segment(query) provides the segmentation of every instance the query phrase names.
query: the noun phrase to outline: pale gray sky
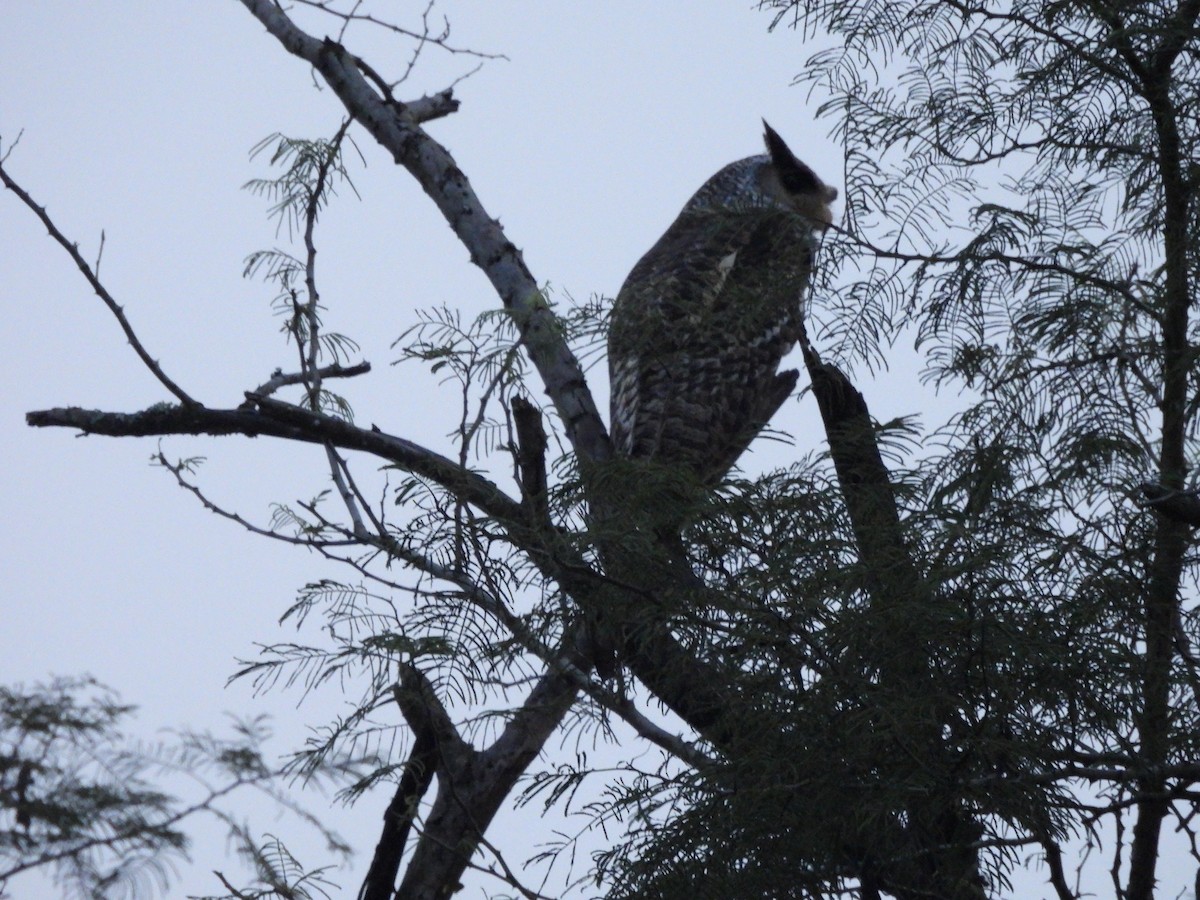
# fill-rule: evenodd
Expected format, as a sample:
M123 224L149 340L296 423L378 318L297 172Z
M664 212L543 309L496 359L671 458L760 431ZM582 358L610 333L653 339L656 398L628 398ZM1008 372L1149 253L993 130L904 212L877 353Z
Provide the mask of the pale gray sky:
M0 641L0 683L90 672L139 706L145 735L162 726L221 727L224 710L273 712L284 750L341 705L332 693L296 708L297 693L252 699L247 685L223 686L237 656L250 656L255 643L289 638L275 622L306 580L352 577L301 551L253 537L207 513L147 461L156 443L87 438L25 427L24 412L63 404L131 411L168 398L128 348L114 320L26 208L8 195L0 199L0 300L7 331L3 377L5 602ZM315 91L307 67L284 53L239 4L167 0L9 2L0 34L0 137L6 146L25 129L8 167L92 260L106 230L102 277L166 372L209 406L233 406L276 367L295 368L269 308L273 288L240 277L247 253L280 242L260 200L239 189L246 180L270 174L264 158L248 161L249 148L274 131L305 137L331 136L341 111L331 93ZM541 281L578 298L614 293L628 270L705 178L728 161L759 152L763 116L828 183L841 186L840 157L803 90L788 85L813 47L790 30L767 34L768 18L748 1L557 3L441 2L459 46L506 54L457 86L463 109L428 130L448 147ZM445 302L472 316L498 303L428 200L370 139L355 131L369 166L350 160L362 202L345 190L317 233L327 326L357 338L376 371L346 388L360 420L445 450L456 403L415 367L392 368L389 344L415 320L414 310ZM309 497L328 483L320 449L230 438L166 440L168 456L206 456L201 480L216 500L265 524L271 502ZM360 852L352 869L334 875L349 896L358 888L387 796L381 790L350 812L330 815ZM401 98L442 89L477 63L430 49ZM919 411L924 402L905 377L863 385L878 418ZM399 71L407 47L359 28L349 45L378 69ZM220 890L208 870L223 865L210 844L171 895ZM775 427L795 432L801 449L813 447L811 400L786 405ZM603 367L590 382L606 407ZM466 896L503 889L498 883L479 882ZM394 6L420 12L425 0Z

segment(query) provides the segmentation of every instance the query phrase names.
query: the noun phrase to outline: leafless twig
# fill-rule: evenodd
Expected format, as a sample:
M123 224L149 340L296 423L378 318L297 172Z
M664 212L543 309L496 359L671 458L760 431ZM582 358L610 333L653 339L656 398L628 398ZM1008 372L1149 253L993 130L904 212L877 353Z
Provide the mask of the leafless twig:
M158 362L152 358L133 329L122 308L111 295L100 281L96 272L83 258L76 243L68 240L51 218L44 207L38 205L29 193L13 180L4 167L4 160L0 160L0 181L20 199L40 220L47 229L50 235L67 253L96 293L116 318L129 343L147 368L163 386L186 406L197 406L201 405L166 375Z

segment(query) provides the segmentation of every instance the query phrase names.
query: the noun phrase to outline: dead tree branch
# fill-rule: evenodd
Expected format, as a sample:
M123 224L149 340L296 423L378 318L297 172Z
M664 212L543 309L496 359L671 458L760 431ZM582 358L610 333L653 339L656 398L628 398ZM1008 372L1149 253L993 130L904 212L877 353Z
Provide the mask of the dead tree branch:
M475 750L459 736L428 680L414 665L402 666L401 686L396 699L415 733L431 733L436 743L438 794L396 896L434 900L445 896L449 885L456 884L478 847L483 834L498 809L578 696L573 680L551 671L544 675L494 743L482 751Z
M569 440L582 461L595 463L610 458L611 448L606 429L588 389L582 367L563 339L560 324L546 303L519 250L507 238L497 220L489 214L449 152L426 133L406 103L391 102L370 84L356 58L336 42L314 38L297 27L278 5L267 0L241 0L246 7L289 52L311 64L335 92L351 116L416 179L470 253L472 262L480 267L519 326L523 343L540 375L564 425Z
M199 406L199 402L192 398L167 375L157 360L152 357L134 331L122 308L103 285L95 271L80 254L77 243L71 241L60 231L43 206L39 206L25 190L11 178L0 159L0 180L8 190L12 191L39 219L47 229L50 235L67 253L93 289L117 320L131 347L156 379L174 396L186 406Z

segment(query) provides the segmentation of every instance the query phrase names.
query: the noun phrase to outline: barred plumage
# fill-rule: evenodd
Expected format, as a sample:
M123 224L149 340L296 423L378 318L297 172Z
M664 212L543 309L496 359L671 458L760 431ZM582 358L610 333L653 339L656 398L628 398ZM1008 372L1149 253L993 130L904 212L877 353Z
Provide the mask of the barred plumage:
M609 336L612 436L617 454L683 468L703 484L716 483L729 469L795 387L797 371L776 372L780 361L801 335L800 302L810 274L816 238L831 222L830 202L838 195L792 154L780 137L764 122L767 153L729 164L707 181L688 202L676 220L630 272L616 299Z

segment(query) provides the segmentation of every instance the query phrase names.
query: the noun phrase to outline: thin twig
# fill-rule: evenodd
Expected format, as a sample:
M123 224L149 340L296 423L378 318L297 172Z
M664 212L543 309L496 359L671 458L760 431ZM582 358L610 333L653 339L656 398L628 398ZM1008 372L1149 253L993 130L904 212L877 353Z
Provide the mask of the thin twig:
M251 393L260 396L269 396L282 387L304 383L306 376L304 372L284 373L278 369L272 375L270 379L254 389ZM334 363L316 370L321 380L336 378L349 378L371 372L371 364L365 361L351 366L344 366L339 363Z
M187 407L202 406L166 375L158 362L151 357L136 334L122 309L100 281L95 271L83 258L76 243L69 241L58 228L45 209L37 204L28 192L10 177L0 159L0 181L20 199L40 220L47 229L50 235L68 254L96 293L116 318L128 341L144 364L162 385Z

